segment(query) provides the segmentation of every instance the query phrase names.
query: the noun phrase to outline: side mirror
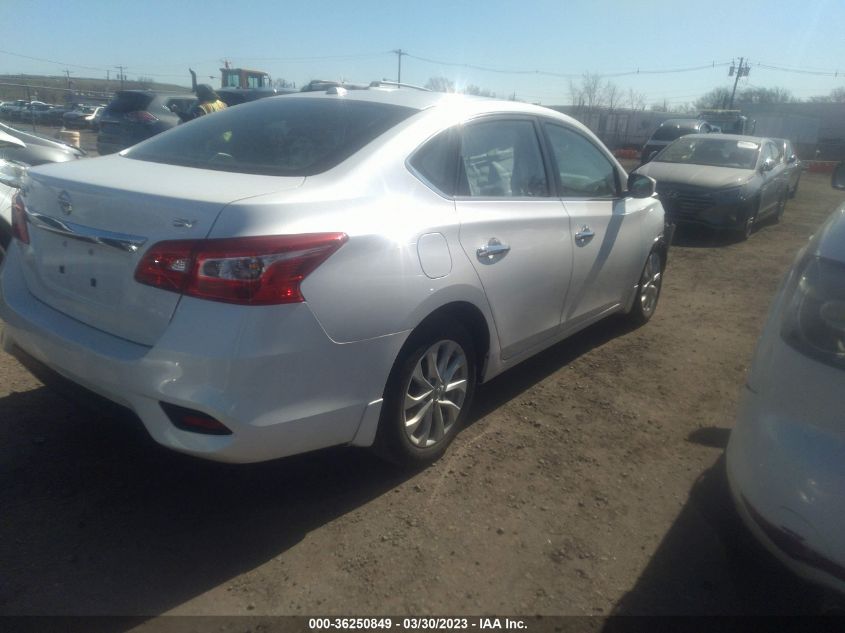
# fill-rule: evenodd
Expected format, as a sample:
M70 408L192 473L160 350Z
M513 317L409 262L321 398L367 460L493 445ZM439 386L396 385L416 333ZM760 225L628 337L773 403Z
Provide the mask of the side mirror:
M627 187L627 192L630 197L637 198L647 198L653 196L656 190L656 181L652 178L641 174L633 173L628 176Z
M23 178L29 165L16 161L0 159L0 183L15 188L21 188Z
M766 158L763 162L761 166L761 171L766 172L770 171L775 168L775 163L774 159L770 158Z
M845 190L845 162L840 162L834 170L832 175L831 184L833 188L841 190Z
M794 154L793 154L789 156L787 160L787 163L792 164L796 162L797 160L797 156Z

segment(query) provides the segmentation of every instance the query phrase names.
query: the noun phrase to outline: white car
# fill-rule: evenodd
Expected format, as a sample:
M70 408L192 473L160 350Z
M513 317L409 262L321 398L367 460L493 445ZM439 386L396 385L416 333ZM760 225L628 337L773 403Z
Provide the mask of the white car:
M0 263L4 258L11 240L11 227L12 223L11 208L12 197L16 190L20 179L28 165L12 160L0 159ZM0 130L0 149L5 147L12 148L25 148L24 142Z
M605 316L622 312L641 324L655 312L667 255L663 211L650 178L628 174L591 132L570 117L536 106L403 89L333 89L264 99L197 119L113 156L30 169L14 208L16 237L0 276L0 312L3 349L42 363L67 378L136 412L154 439L175 450L217 460L240 462L264 460L334 445L372 446L396 463L426 463L439 457L460 428L477 385Z
M803 577L845 593L845 416L842 397L845 392L845 204L839 207L799 255L779 290L757 348L727 451L728 478L736 506L749 529L777 558ZM834 175L834 186L845 190L845 164Z

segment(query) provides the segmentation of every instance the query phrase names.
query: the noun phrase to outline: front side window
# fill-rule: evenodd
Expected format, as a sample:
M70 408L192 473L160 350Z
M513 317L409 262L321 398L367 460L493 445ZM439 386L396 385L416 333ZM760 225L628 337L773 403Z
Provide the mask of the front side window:
M541 150L533 122L529 120L491 120L469 124L463 129L460 157L461 176L462 180L460 194L475 197L548 197L549 191Z
M561 125L545 123L544 126L548 136L551 149L559 174L562 196L600 198L617 196L617 176L615 167L597 147L582 135Z
M197 119L153 138L126 151L123 155L129 158L146 161L231 172L283 176L311 176L332 168L414 113L416 109L386 104L361 101L287 97L275 97L244 104Z

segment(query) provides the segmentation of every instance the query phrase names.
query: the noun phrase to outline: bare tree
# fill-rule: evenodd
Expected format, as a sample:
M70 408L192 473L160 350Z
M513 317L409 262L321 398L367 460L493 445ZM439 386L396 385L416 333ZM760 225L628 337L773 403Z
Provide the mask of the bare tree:
M473 84L469 84L463 91L465 94L485 97L489 97L493 98L496 96L495 93L485 88L481 88Z
M626 98L626 105L632 110L644 110L646 106L646 100L643 94L635 91L631 88L629 88Z
M440 76L429 78L425 85L425 88L437 92L445 92L450 93L455 92L455 86L453 82L445 77Z
M809 101L819 103L845 103L845 88L839 87L834 89L827 95L810 97Z

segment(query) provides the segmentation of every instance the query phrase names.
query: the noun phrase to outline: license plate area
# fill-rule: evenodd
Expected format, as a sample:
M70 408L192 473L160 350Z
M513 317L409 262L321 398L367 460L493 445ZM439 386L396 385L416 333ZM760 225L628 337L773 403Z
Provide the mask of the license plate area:
M39 231L39 270L42 281L47 288L63 297L103 307L114 307L121 304L132 258L131 254L106 246L56 234L46 231Z

